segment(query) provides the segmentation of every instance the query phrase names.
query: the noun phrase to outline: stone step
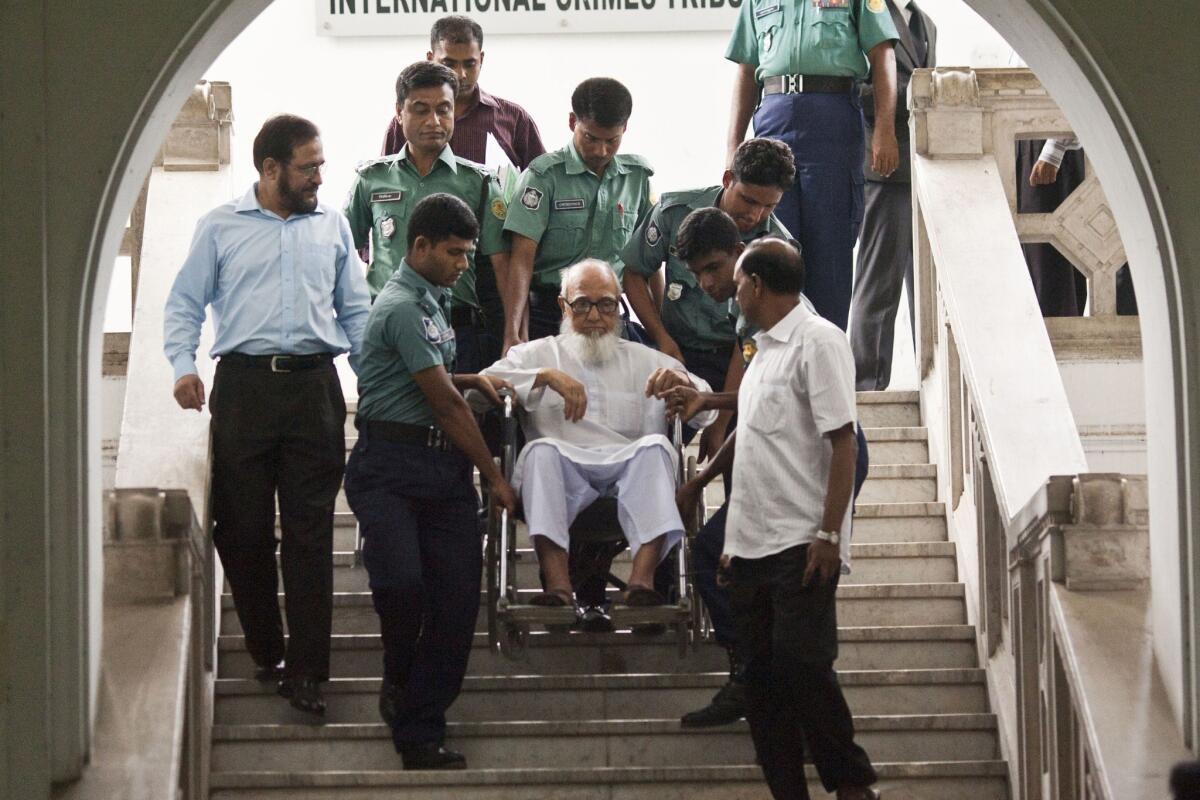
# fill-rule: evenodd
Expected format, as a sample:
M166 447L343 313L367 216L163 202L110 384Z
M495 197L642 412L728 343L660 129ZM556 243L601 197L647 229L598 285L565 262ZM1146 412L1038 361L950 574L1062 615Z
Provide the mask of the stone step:
M724 653L714 646L697 647L681 659L672 636L646 637L624 633L600 634L551 634L534 631L523 660L512 660L488 649L486 635L477 632L468 672L475 675L603 674L672 672L681 673L714 672L728 668ZM839 627L839 668L850 670L873 670L969 668L977 667L974 629L968 625L928 625L920 626ZM381 671L382 652L378 635L333 635L331 643L331 677L377 677ZM250 678L255 670L241 636L221 635L218 642L218 675L222 678Z
M928 464L872 464L857 499L859 503L932 502L937 500L937 486L936 465Z
M552 763L579 767L658 767L692 765L739 765L755 763L753 745L745 721L719 728L684 729L677 719L465 722L447 723L446 743L463 754L471 765L530 768ZM269 771L301 764L312 770L365 770L399 764L388 725L378 722L360 724L213 725L212 770L217 771ZM880 761L904 762L989 760L997 756L996 719L992 714L855 715L855 741Z
M865 502L860 500L855 507L852 539L853 543L920 542L944 542L948 540L944 503L937 502L909 502L879 503Z
M884 427L882 428L864 428L864 434L867 440L871 465L910 464L929 464L928 433L924 427Z
M341 770L334 772L214 772L211 777L212 800L371 800L772 800L757 766L700 766L652 768L596 768L474 769L452 772L423 772L383 771L376 764L372 770ZM875 762L880 781L876 786L887 800L1009 800L1006 763L997 760L906 763ZM817 782L815 768L805 767L812 797L828 797Z
M857 407L859 423L864 429L876 428L918 427L922 424L919 403L919 394L914 391L885 391L881 392L857 392Z
M687 674L575 675L553 676L467 676L460 696L448 713L451 721L546 720L673 718L707 704L716 690L727 681L727 672ZM939 713L986 713L987 707L985 675L982 669L944 669L936 670L841 671L837 676L852 710L863 715L922 714L934 709ZM217 681L214 723L219 724L305 724L311 720L279 698L271 685L252 680L224 679ZM365 723L378 721L377 703L381 680L374 678L336 679L324 685L328 704L326 723Z
M869 584L840 586L837 601L839 622L846 626L889 625L961 624L966 622L963 585L956 583L928 583L924 584ZM369 591L357 592L340 592L334 595L333 630L334 634L371 634L379 632L379 625ZM242 632L230 594L222 596L221 633L237 635ZM486 630L486 610L481 604L476 630ZM278 596L282 608L285 603L285 597L281 592ZM527 604L528 597L520 599L519 604ZM527 593L530 598L536 590L531 589Z
M853 537L855 543L946 541L947 535L944 504L940 502L868 502L860 499L855 508ZM334 546L337 551L351 551L355 543L356 518L348 511L334 513ZM709 513L715 512L720 503L708 501ZM521 532L519 541L528 541Z

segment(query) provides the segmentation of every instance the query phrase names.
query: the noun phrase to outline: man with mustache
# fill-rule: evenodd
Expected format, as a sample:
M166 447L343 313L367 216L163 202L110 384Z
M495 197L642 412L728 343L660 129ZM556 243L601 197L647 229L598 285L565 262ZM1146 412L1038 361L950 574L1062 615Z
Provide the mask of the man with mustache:
M448 144L455 128L454 111L458 80L453 71L437 63L422 60L402 70L396 84L396 114L407 140L399 153L360 164L345 210L357 247L372 243L372 255L367 277L373 296L380 292L405 255L406 233L410 218L421 199L435 193L444 192L465 201L480 223L477 253L491 261L483 268L505 270L509 253L502 227L507 211L497 180L485 167L455 155ZM457 338L457 370L472 374L496 358L499 346L488 333L476 291L476 258L472 254L466 271L452 289L450 320Z
M254 140L253 157L260 179L241 198L218 207L199 221L190 251L166 300L164 349L176 376L174 395L181 408L202 410L206 390L196 371L195 355L207 306L212 305L216 334L211 354L219 359L211 398L213 538L233 594L236 609L259 680L282 679L278 690L297 708L320 716L326 710L319 684L329 678L332 590L333 512L345 462L343 428L346 410L333 357L347 351L356 371L370 300L349 229L342 215L317 203L324 157L317 127L301 117L282 115L269 119ZM275 516L277 494L281 530L281 560L289 636L286 647L277 596Z
M661 605L666 601L653 587L653 573L660 560L683 536L683 523L673 501L678 457L667 436L665 405L655 395L677 385L707 391L708 384L673 358L619 336L619 283L609 265L597 260L585 260L564 271L558 300L563 317L560 334L513 347L504 358L482 373L511 383L524 412L523 427L528 441L517 462L514 481L522 494L526 520L547 588L531 602L549 606L571 606L574 602L568 567L569 528L578 513L600 497L616 497L621 525L634 557L628 588L620 602L630 605ZM716 413L696 415L690 423L698 428L710 423Z
M536 158L520 179L504 228L512 234L511 275L497 272L504 297L506 330L503 351L518 343L556 334L561 320L559 299L560 275L565 268L589 257L607 261L619 277L623 266L619 252L650 208L649 177L654 173L644 157L618 153L632 112L632 98L627 88L612 78L591 78L578 85L571 97L572 110L568 118L572 139L564 148Z

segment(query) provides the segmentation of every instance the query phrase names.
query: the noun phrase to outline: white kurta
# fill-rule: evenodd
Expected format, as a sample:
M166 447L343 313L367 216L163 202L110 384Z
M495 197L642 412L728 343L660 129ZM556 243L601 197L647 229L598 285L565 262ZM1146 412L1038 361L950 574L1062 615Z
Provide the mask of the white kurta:
M545 440L554 445L563 456L579 464L610 464L627 460L641 448L657 446L667 450L677 469L677 456L670 441L664 401L644 395L646 381L657 368L685 369L679 361L641 344L620 340L610 361L600 366L586 365L562 345L562 335L537 340L511 348L506 357L484 370L482 374L503 378L512 384L524 413L522 422L528 443ZM588 401L585 416L577 422L569 422L564 415L564 402L561 396L546 387L532 388L538 373L547 368L557 369L580 381L585 387ZM716 419L716 411L703 412L688 423L701 429ZM688 373L693 385L701 392L711 391L704 379ZM515 480L521 479L524 451L514 470Z

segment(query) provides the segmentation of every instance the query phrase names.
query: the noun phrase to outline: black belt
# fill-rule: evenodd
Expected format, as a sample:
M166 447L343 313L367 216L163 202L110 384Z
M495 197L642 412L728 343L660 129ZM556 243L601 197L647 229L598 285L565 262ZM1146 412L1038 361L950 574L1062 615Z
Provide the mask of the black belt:
M220 356L220 363L243 367L269 370L276 373L287 373L313 369L332 364L334 357L333 353L321 353L297 355L287 354L265 355L250 355L236 352L232 352Z
M356 417L355 422L356 428L370 437L392 442L417 445L449 452L453 447L446 433L435 426L426 426L382 420L367 420Z
M854 86L854 78L839 76L807 75L786 75L765 78L763 82L763 94L832 93L848 93Z

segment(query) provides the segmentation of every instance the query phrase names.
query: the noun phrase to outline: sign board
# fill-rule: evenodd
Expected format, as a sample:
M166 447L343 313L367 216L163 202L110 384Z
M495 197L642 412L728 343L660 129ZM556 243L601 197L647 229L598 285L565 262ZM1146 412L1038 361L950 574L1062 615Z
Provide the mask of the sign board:
M480 24L488 36L496 34L542 34L713 31L730 31L743 0L316 0L318 34L330 36L387 36L426 35L435 21L443 16L457 14L469 16Z

